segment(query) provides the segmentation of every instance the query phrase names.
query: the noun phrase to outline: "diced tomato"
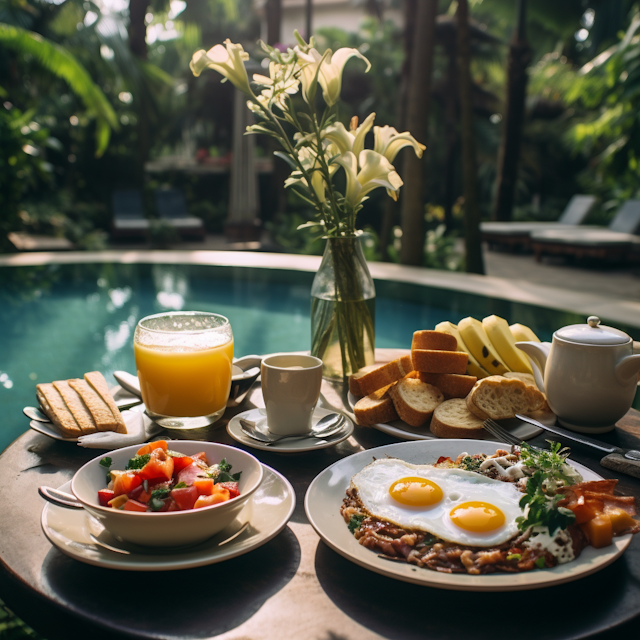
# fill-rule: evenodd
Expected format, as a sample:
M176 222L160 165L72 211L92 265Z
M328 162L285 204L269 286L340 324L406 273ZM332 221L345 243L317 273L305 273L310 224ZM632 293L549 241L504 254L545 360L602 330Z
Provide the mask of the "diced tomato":
M217 487L218 486L223 487L228 490L230 494L230 498L234 498L241 494L240 493L238 487L238 482L232 481L228 482L218 483Z
M146 504L147 503L148 503L151 497L151 493L147 493L144 489L142 491L136 499L141 502Z
M166 440L158 440L144 445L137 451L137 455L150 454L154 450L158 448L162 449L166 452L168 448Z
M172 478L174 467L174 458L167 455L166 450L160 449L155 449L150 453L150 458L146 465L138 472L141 479L153 479L160 478L168 480Z
M196 479L200 477L206 477L204 470L194 461L192 464L178 472L176 477L177 483L183 482L189 486L193 484Z
M596 517L598 513L602 512L604 509L604 504L603 500L591 499L586 499L582 494L576 502L571 503L567 506L576 516L575 524L583 524Z
M103 507L109 506L108 502L115 497L114 491L108 489L98 490L98 497L100 506L105 506Z
M210 495L202 495L198 497L193 508L196 509L214 505L220 503L224 502L230 499L230 492L219 484L214 486L214 492Z
M167 512L178 511L180 510L176 502L172 499L169 499L165 501L165 505L167 506L166 510Z
M170 496L173 498L180 510L192 509L199 496L197 488L193 486L190 486L185 488L173 489Z
M129 493L142 483L142 478L136 473L128 472L117 475L113 483L113 488L114 496L117 496Z
M210 495L213 493L214 483L213 479L209 478L199 478L194 481L193 486L195 486L198 491L199 495Z
M208 467L208 463L207 459L206 454L205 452L200 452L198 453L193 455L190 457L194 460L200 460L204 462Z
M130 499L124 504L123 510L128 511L143 512L147 512L147 506L142 503L136 500Z
M131 499L139 500L139 496L144 492L143 486L141 483L140 485L128 493L128 497Z
M193 460L192 458L187 456L181 457L173 457L174 465L174 473L178 473L178 472L192 464Z
M436 464L440 464L446 462L452 462L451 458L450 457L440 456L437 461Z

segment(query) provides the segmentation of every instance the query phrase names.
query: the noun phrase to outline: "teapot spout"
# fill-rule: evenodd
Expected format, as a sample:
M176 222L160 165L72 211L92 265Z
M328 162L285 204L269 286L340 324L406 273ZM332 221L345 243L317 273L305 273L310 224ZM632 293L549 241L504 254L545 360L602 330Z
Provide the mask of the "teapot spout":
M537 342L531 341L529 342L517 342L516 346L523 351L530 357L535 380L536 384L541 391L544 392L544 372L547 358L551 348L551 343L545 342Z
M628 384L630 379L637 376L640 371L640 355L632 355L625 357L619 361L615 368L616 376L618 380L621 384Z

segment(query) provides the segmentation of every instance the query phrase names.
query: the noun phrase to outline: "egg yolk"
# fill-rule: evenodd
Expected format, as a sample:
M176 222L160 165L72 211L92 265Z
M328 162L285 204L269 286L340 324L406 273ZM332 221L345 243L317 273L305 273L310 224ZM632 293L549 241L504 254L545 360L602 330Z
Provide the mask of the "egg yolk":
M419 477L405 477L394 482L389 489L389 493L393 499L402 504L410 506L430 506L436 504L442 500L443 496L442 489L435 483L430 480Z
M450 515L452 522L460 528L469 531L483 533L493 531L503 525L505 521L505 517L503 513L500 509L489 503L477 501L473 501L460 504L450 511Z

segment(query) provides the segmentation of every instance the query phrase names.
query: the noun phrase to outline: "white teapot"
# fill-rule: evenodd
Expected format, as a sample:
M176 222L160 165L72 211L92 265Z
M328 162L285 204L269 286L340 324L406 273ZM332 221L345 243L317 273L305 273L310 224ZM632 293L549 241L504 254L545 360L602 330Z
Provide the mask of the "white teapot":
M600 318L591 315L585 324L568 325L554 332L552 342L519 342L515 344L534 360L533 368L537 386L546 394L548 403L561 424L572 430L584 433L602 433L612 430L617 422L631 408L635 395L640 367L640 355L633 355L633 341L626 333L614 328L600 325Z

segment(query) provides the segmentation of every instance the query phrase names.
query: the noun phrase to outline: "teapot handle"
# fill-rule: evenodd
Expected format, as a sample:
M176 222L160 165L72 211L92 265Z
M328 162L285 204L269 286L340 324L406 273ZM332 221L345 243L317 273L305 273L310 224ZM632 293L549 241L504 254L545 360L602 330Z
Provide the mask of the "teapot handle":
M536 384L541 391L544 392L544 373L547 359L551 349L552 344L548 342L517 342L516 346L523 351L529 356L533 371Z

